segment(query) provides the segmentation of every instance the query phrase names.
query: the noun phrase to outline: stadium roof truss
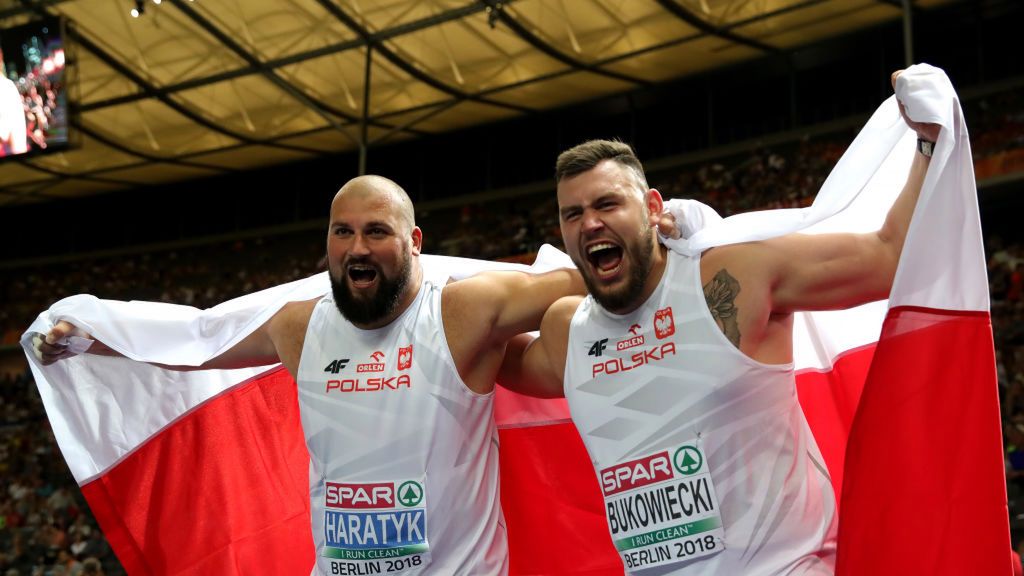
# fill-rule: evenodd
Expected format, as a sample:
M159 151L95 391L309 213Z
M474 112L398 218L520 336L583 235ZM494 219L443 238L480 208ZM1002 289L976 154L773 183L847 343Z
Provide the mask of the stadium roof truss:
M0 206L158 184L347 152L522 115L658 83L777 52L786 52L822 39L903 17L900 0L164 0L158 5L146 0L140 18L128 15L136 0L0 0L0 23L12 25L46 15L66 18L72 101L77 109L70 122L81 138L75 150L0 162ZM917 0L913 5L926 8L949 0Z

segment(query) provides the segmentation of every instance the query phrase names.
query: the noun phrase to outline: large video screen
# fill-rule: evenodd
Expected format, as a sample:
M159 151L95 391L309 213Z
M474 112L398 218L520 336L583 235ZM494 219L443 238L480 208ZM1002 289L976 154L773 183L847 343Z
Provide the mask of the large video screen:
M65 76L65 52L62 36L62 28L60 19L46 19L15 27L0 30L0 158L64 148L69 144L67 94Z

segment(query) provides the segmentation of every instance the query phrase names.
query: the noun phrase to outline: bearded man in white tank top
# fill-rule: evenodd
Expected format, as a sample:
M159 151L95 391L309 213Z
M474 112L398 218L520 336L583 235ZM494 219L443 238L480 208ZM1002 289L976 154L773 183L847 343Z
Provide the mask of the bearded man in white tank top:
M415 226L412 202L396 183L375 175L349 180L336 195L331 207L326 253L333 292L325 297L286 305L264 325L227 352L198 367L164 366L174 370L225 369L282 363L297 382L302 425L310 455L311 520L316 554L313 575L364 574L499 576L508 572L508 549L498 490L498 438L492 414L493 387L509 338L538 327L547 308L562 296L585 293L579 273L565 269L537 275L515 272L489 272L446 285L447 278L426 278L419 259L423 233ZM72 332L87 337L68 322L59 322L41 345L44 364L58 361L69 353L56 343ZM117 354L96 340L88 353Z
M522 392L540 396L564 396L598 474L610 532L627 572L647 575L832 575L835 563L836 501L828 473L797 401L792 364L793 312L845 308L887 297L932 149L926 145L915 155L907 182L881 229L871 234L795 235L713 248L693 258L671 252L658 243L654 228L662 224L663 201L658 191L648 188L640 162L626 143L593 140L562 153L555 167L561 230L567 251L583 274L590 296L563 298L545 314L539 339L517 338L510 348L498 382ZM922 141L934 144L940 127L910 122Z

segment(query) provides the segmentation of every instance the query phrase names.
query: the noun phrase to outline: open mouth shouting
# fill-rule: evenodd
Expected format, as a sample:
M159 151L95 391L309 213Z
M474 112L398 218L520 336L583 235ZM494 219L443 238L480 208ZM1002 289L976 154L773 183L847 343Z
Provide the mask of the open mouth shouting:
M590 244L584 248L587 261L588 261L597 278L606 281L615 278L621 270L623 261L623 249L619 246L607 240L602 240Z
M347 266L347 276L353 287L360 289L364 289L373 286L379 275L377 268L369 264L363 263L354 263Z

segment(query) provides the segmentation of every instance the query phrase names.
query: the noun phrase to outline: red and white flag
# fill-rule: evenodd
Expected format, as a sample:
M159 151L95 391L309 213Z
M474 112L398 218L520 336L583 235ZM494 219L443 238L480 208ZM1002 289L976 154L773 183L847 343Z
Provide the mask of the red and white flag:
M795 360L800 398L840 498L839 574L1010 574L1010 547L988 295L969 145L957 98L944 74L930 67L911 67L896 88L913 119L943 126L910 230L890 300L845 311L801 315L795 326ZM170 372L131 360L195 366L231 347L289 301L315 298L330 288L324 274L230 301L206 311L165 304L102 301L85 295L62 300L39 316L22 340L59 446L111 545L130 574L309 574L313 560L308 493L308 465L294 383L281 366L227 371ZM526 575L620 575L623 568L609 538L595 474L563 402L530 399L499 389L494 410L501 438L502 501L510 536L511 573ZM915 143L892 97L879 108L835 168L811 208L740 215L714 223L674 248L685 251L793 232L862 231L877 229L906 177ZM67 318L128 358L79 355L45 368L33 356L30 337ZM427 275L459 277L496 266L492 263L424 256ZM536 270L565 265L566 257L545 252Z
M896 94L914 120L942 126L907 238L889 300L841 311L800 313L795 320L794 360L799 400L828 466L836 493L841 494L837 575L848 576L1010 574L1010 542L987 279L969 140L958 99L944 72L929 66L913 66L899 78ZM582 562L587 568L613 565L615 552L607 538L588 530L565 546L557 539L576 536L563 527L604 521L597 486L576 433L550 424L568 421L568 411L530 414L525 407L537 402L521 397L510 403L497 410L505 423L502 463L503 491L510 500L546 504L505 511L511 528L523 524L540 533L536 541L513 543L513 568L523 567L522 574L559 574ZM917 136L905 126L893 96L878 109L834 169L810 208L742 214L714 223L686 239L670 243L676 251L693 254L718 245L761 239L788 233L867 232L879 228L907 176ZM564 488L593 484L593 494L583 495ZM571 559L564 559L566 549L584 551ZM568 519L563 523L550 520L552 511ZM621 567L592 573L621 574ZM550 425L530 427L529 420Z

